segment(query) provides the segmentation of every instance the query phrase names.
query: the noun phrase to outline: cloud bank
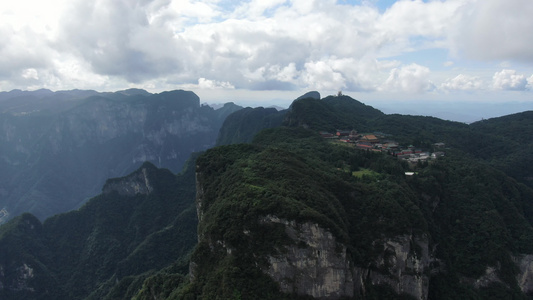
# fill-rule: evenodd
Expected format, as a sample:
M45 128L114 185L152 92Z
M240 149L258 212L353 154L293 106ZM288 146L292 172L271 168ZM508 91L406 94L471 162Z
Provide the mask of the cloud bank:
M15 88L29 89L44 87L54 89L87 88L110 90L133 86L156 90L184 87L191 89L303 90L307 89L418 94L442 92L488 90L530 90L533 74L533 2L529 0L445 0L439 1L401 0L383 9L378 6L379 1L357 1L353 4L331 0L274 0L270 1L194 0L143 0L129 1L97 0L93 1L71 0L37 1L22 0L0 7L0 36L4 42L0 47L0 91ZM505 61L511 67L495 69L494 65ZM468 63L472 61L481 66L471 69Z

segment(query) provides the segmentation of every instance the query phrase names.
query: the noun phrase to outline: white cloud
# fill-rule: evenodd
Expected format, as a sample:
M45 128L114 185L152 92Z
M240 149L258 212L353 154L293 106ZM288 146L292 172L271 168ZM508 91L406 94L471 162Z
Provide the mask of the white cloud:
M493 86L495 89L508 90L525 90L526 86L528 82L525 75L519 74L514 70L507 69L503 69L503 70L494 74L493 79Z
M199 78L198 81L198 87L201 89L234 89L235 87L228 82L222 82L214 80L210 80L203 78Z
M289 63L288 65L283 67L284 68L279 68L278 65L275 69L275 79L280 81L287 82L294 82L299 75L300 73L296 68L296 67L295 63Z
M459 11L458 20L455 24L450 36L451 46L458 54L464 54L472 59L525 61L533 62L533 19L533 0L515 0L511 1L495 0L469 0L464 2L463 8Z
M441 83L441 88L447 90L464 90L462 91L471 90L478 90L483 88L483 81L479 77L475 76L471 76L460 74L455 77L451 79L446 80L442 85Z
M0 17L2 21L2 26L9 27L13 30L13 33L22 34L31 32L39 34L41 39L43 38L50 39L55 37L57 29L60 25L59 20L69 0L32 1L34 0L19 0L17 1L3 1L0 10Z
M426 36L441 37L445 35L448 28L452 25L451 22L458 10L462 5L464 1L436 1L424 2L419 0L417 1L397 1L384 13L380 21L380 26L382 26L386 32L393 34L405 36Z
M375 34L379 37L377 41L379 46L375 50L382 56L393 56L402 54L408 51L412 51L418 48L429 48L434 47L438 44L447 39L447 34L455 24L456 15L461 8L464 1L460 0L436 1L425 2L418 0L414 1L397 1L378 19L375 25L376 29Z
M310 62L305 64L305 69L303 79L308 89L342 90L346 86L346 81L341 73L333 69L332 66L323 61L319 61L317 62Z
M533 75L529 76L531 77L528 77L527 81L527 85L528 89L533 89Z
M448 67L450 67L454 65L454 62L452 61L447 61L443 63L443 66Z
M37 70L33 68L29 68L24 70L23 71L21 76L26 79L35 79L35 80L39 79L39 76Z
M422 93L434 89L434 85L428 78L430 74L429 68L416 64L412 64L398 68L395 68L390 71L389 76L380 88L382 91L391 92L397 91L411 93Z
M252 1L242 3L235 11L233 14L235 17L244 18L264 18L264 14L270 11L270 10L274 10L279 6L286 3L286 0L271 0L267 1L261 0L250 0Z
M140 82L151 77L165 75L181 69L180 60L175 58L185 52L182 45L178 44L173 38L173 32L164 27L150 26L148 18L150 14L146 11L149 7L121 1L77 1L65 15L62 21L61 37L55 45L56 49L74 54L80 59L89 63L93 73L114 76L125 79L131 82Z
M39 86L58 89L75 88L110 89L123 86L145 86L157 89L188 86L203 89L291 90L318 89L373 92L396 91L423 93L435 88L429 78L448 78L438 87L448 90L469 90L484 89L482 78L490 78L495 71L474 72L477 77L462 74L472 74L461 65L464 61L461 54L481 59L503 59L510 65L504 69L518 68L513 64L516 59L527 59L533 52L530 0L516 0L504 4L499 0L442 0L438 1L406 0L398 1L383 12L366 0L349 6L345 1L327 0L274 0L270 1L196 0L87 1L77 0L53 0L46 2L31 0L20 0L0 6L0 40L0 82L3 89ZM494 87L501 89L525 89L524 83L510 74L494 75ZM417 50L440 49L445 53L437 63L434 57L418 58ZM440 68L453 66L461 75L455 77ZM454 50L458 57L445 57L448 49ZM492 30L501 41L490 35Z

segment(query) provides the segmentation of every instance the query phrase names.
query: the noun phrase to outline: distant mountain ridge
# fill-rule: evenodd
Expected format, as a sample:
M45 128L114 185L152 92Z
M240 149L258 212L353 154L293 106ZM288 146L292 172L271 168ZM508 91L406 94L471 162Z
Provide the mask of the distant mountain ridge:
M99 93L92 91L65 91L53 92L46 90L31 92L14 91L0 94L0 107L2 123L0 129L0 208L5 208L12 217L24 212L30 212L43 219L54 214L76 208L88 198L97 194L107 178L125 175L139 167L144 161L150 161L159 167L168 168L174 172L178 172L192 152L204 150L214 145L220 128L226 116L242 108L232 103L217 110L201 105L198 96L189 91L174 91L152 94L143 90L131 89L112 93Z

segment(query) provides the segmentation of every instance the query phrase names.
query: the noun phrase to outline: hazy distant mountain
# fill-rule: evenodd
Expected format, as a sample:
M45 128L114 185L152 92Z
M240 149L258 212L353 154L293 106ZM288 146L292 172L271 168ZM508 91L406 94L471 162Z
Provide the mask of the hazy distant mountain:
M455 101L451 100L445 101L427 101L414 100L410 101L382 101L371 104L377 108L388 114L416 115L423 116L431 116L446 120L450 120L469 123L516 113L517 112L531 110L533 107L531 102L507 101L503 103L486 101L487 102L465 101Z
M219 129L227 115L241 108L233 104L229 104L218 110L205 106L200 106L199 98L192 92L178 91L151 94L143 90L134 89L113 93L99 93L92 91L67 91L53 92L45 90L33 92L14 91L0 94L1 127L0 128L0 209L5 208L12 217L24 212L30 212L42 219L51 215L76 208L89 197L96 195L107 178L125 175L139 167L143 162L148 161L175 172L179 171L192 152L204 150L214 145Z

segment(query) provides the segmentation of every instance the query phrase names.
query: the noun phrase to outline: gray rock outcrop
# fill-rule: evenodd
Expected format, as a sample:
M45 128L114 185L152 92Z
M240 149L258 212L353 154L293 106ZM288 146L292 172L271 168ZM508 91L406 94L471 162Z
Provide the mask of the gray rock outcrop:
M286 233L294 241L293 245L286 247L281 255L267 257L271 266L263 271L280 284L282 291L302 295L308 295L318 299L335 299L365 294L365 284L380 285L388 285L399 294L407 294L417 299L427 299L429 279L427 270L430 262L427 237L415 237L411 235L403 235L381 241L384 250L373 263L378 268L353 267L346 253L346 246L339 243L331 233L317 224L308 222L302 223L281 219L275 216L267 216L261 221L284 224L286 228Z
M123 196L134 196L137 194L141 194L146 195L150 194L153 190L149 177L148 172L148 166L146 163L140 170L125 177L117 179L108 180L105 185L103 189L103 193L109 194L114 191Z
M520 270L517 276L517 281L520 288L524 293L533 293L533 255L523 255L515 257L514 256L514 260Z
M284 250L282 255L268 257L270 267L263 271L279 283L282 291L288 293L295 293L301 295L309 295L319 299L335 299L345 296L352 297L354 293L354 284L349 262L347 258L346 247L338 243L332 234L318 225L308 222L302 224L277 218L276 216L267 216L261 222L280 223L286 225L286 232L295 243Z

